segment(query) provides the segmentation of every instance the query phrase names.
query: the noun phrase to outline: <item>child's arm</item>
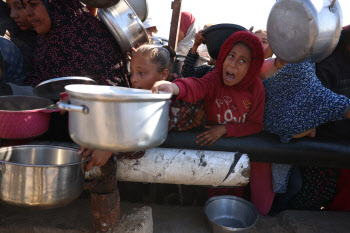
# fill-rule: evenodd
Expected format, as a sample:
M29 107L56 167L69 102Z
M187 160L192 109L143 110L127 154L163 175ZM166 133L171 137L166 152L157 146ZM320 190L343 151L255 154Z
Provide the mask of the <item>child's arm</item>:
M186 102L196 102L201 99L208 98L215 93L218 86L221 85L220 80L216 77L217 75L215 71L212 71L202 78L201 79L193 78L182 78L176 79L173 83L166 81L160 81L156 82L152 88L152 93L158 93L159 91L163 91L173 93L174 95L178 95L177 99L180 99Z
M207 144L209 146L211 145L216 141L227 133L227 129L225 125L217 125L215 126L205 126L205 128L209 129L202 133L197 136L198 140L197 139L196 143L201 143L201 146L203 146Z
M202 30L195 34L195 40L193 46L189 51L184 61L184 65L183 63L181 74L184 76L182 77L198 77L197 74L197 68L196 66L199 55L197 52L199 46L203 43L204 43L205 39L202 35L202 31L204 30ZM200 76L201 77L205 75L205 72L204 74Z
M174 95L178 95L179 93L179 87L174 83L167 81L157 81L153 86L151 90L152 90L152 93L156 94L160 91L169 92L173 94Z
M78 155L81 155L85 160L90 154L91 156L91 158L86 165L85 170L87 171L91 170L92 167L97 166L104 166L113 153L114 152L98 150L88 149L81 147L79 149Z

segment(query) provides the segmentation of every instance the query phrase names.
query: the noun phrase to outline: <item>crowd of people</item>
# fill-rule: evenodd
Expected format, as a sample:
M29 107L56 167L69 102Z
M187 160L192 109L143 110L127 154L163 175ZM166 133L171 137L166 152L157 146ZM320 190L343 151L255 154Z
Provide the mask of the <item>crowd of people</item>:
M126 65L126 58L122 57L120 47L102 22L96 16L95 9L86 7L77 0L8 0L0 2L0 95L32 95L32 88L46 80L59 77L78 76L90 77L100 85L108 85L147 89L154 92L163 91L171 92L175 97L171 103L170 112L169 130L183 131L201 126L205 129L197 137L196 143L210 146L223 137L241 137L258 133L262 130L279 136L282 143L289 143L293 138L308 137L323 137L348 138L350 111L350 26L343 28L338 45L331 55L319 63L287 63L277 57L273 57L266 31L240 31L229 36L221 47L217 59L212 59L210 65L196 66L198 58L206 53L203 29L199 28L193 15L188 12L182 12L176 52L168 46L143 45L132 50L129 71ZM274 214L289 208L318 210L323 209L350 211L350 189L347 180L350 176L349 170L345 169L310 167L300 167L296 165L261 163L252 162L250 178L250 199L262 215ZM81 148L81 156L93 155L86 168L90 169L94 166L103 166L114 152ZM186 56L181 75L173 73L171 62L176 55ZM157 32L155 25L145 22L149 27L148 33L152 35Z

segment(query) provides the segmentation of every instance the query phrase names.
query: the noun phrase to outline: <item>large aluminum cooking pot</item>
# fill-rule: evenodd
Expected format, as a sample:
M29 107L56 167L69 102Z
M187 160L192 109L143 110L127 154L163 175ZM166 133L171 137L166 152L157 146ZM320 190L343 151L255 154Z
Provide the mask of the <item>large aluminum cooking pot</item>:
M64 102L59 102L58 107L69 112L69 130L72 140L78 144L88 148L92 148L117 152L122 152L135 151L155 147L163 143L167 136L169 116L169 99L173 96L169 93L152 94L150 90L144 90L129 88L110 86L82 85L76 84L65 86L66 91L69 96L71 104Z
M338 1L334 0L278 0L272 8L268 18L267 29L268 40L271 47L276 56L287 62L293 63L304 62L318 62L330 55L337 45L341 31L342 25L342 12Z
M141 21L128 2L124 0L120 0L117 4L111 7L107 8L100 8L97 13L99 17L104 24L110 32L119 45L124 56L131 51L131 47L136 47L137 43L140 45L148 43L148 38L146 30L145 30Z
M38 136L44 133L48 130L50 121L50 113L60 110L54 106L50 106L54 103L51 100L44 98L32 96L0 96L0 138L5 139L20 139L29 138L33 137Z
M78 151L75 149L56 146L36 145L26 145L22 146L5 147L0 149L0 200L8 204L22 207L26 207L38 209L48 209L63 206L78 198L83 190L84 174L83 164L87 161L82 161L81 156L78 156Z

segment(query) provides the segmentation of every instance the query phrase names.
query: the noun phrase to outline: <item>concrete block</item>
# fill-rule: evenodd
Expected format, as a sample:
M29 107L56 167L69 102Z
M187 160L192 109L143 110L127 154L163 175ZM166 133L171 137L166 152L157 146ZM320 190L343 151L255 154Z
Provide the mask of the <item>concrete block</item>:
M115 232L118 233L153 233L153 225L152 208L148 206L143 206L145 207L130 209L132 210L123 215L119 223Z

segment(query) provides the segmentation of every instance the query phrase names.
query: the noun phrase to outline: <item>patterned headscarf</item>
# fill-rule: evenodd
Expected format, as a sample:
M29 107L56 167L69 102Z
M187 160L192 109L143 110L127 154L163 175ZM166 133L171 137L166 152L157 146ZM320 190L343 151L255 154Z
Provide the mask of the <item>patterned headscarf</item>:
M223 64L227 56L231 50L234 45L239 42L242 42L246 44L250 47L252 54L252 60L248 71L243 80L237 84L231 87L237 89L246 89L250 87L250 85L259 80L258 75L264 60L264 53L263 48L260 41L258 37L250 32L242 31L241 32L237 32L232 35L225 41L220 50L218 58L216 70L220 73L220 77L224 76L223 75Z
M124 86L129 87L129 83L126 77L126 70L122 60L120 48L101 21L96 18L77 0L47 0L42 2L44 2L50 13L51 25L49 32L43 35L38 35L37 47L34 53L32 72L25 80L26 84L34 86L46 80L59 77L74 76L81 76L93 78L99 84Z
M3 59L2 76L1 81L5 83L11 83L15 84L20 85L23 83L23 79L25 78L26 74L25 70L23 68L23 58L21 53L17 47L9 40L6 39L2 37L0 37L0 52L2 55Z

